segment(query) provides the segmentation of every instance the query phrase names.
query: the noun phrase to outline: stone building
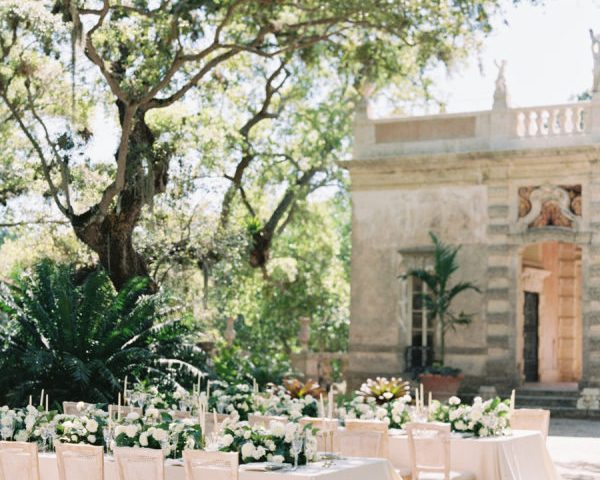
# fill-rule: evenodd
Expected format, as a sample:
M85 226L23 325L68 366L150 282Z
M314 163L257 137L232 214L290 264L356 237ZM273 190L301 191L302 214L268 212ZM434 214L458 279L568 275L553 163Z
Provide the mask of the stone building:
M377 374L398 375L411 364L424 362L425 354L436 348L434 330L419 302L422 285L402 275L411 267L431 264L432 245L428 234L433 231L444 243L460 245L458 278L476 283L482 291L464 293L455 307L475 315L472 324L448 335L446 364L462 368L468 385L496 385L500 391L534 381L543 384L569 383L574 387L600 387L600 97L595 93L592 101L530 108L511 108L501 65L491 111L403 118L372 119L367 101L356 110L354 158L344 164L351 175L353 211L352 230L352 280L349 379L355 382Z

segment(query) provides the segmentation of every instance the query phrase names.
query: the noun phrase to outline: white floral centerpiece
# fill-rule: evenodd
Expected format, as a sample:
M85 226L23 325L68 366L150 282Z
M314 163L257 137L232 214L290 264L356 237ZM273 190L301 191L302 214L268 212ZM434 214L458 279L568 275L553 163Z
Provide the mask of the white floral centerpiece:
M299 424L291 422L287 423L272 421L268 429L258 426L251 426L243 422L225 428L221 439L222 443L221 451L230 452L239 452L241 463L263 462L267 461L277 463L292 463L294 459L292 448L292 441L296 438L301 437L303 441L303 448L298 457L298 464L302 465L315 459L317 451L317 441L312 428L308 425L303 429Z
M434 401L430 407L429 416L430 420L450 423L452 431L464 433L471 433L479 437L499 436L510 434L510 416L511 412L509 404L509 400L502 400L498 397L485 401L478 397L475 398L472 405L463 404L459 398L454 396L450 398L446 404L443 404L438 401Z
M293 420L303 417L318 417L318 403L316 398L308 392L300 397L295 397L286 386L269 385L264 393L254 398L256 408L262 415L285 416Z
M47 434L49 437L50 433L47 427L55 412L46 412L41 407L37 408L32 405L23 408L11 409L7 406L0 407L0 438L5 441L38 442L44 442L48 439L43 437Z
M80 414L78 415L70 415L60 414L55 416L52 422L56 433L56 440L61 443L80 444L86 444L100 446L104 444L103 430L108 424L108 413L100 409L93 405L86 406L83 402L79 402L76 407Z
M215 410L219 413L224 414L232 414L234 411L238 413L241 420L243 421L248 419L248 414L254 412L256 408L254 400L254 395L251 386L243 383L230 385L224 382L215 381L211 384L214 388L209 399L209 411Z
M164 421L157 409L149 408L145 416L141 416L135 412L129 413L126 417L119 421L114 430L114 445L118 447L138 447L156 449L163 449L168 456L173 449L170 443L169 421Z

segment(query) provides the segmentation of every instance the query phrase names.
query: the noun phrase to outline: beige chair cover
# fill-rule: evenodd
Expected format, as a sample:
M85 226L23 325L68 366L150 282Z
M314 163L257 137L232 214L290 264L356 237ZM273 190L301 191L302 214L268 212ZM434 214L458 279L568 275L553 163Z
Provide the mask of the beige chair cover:
M164 458L162 450L155 449L122 447L116 447L113 452L117 467L118 477L119 480L164 480Z
M238 480L239 456L237 452L211 452L196 450L184 450L183 455L185 470L186 480Z
M440 423L410 423L404 426L408 434L408 443L412 474L414 480L424 479L431 480L476 480L471 473L452 472L451 467L451 443L450 424Z
M249 424L253 426L261 426L268 429L271 421L274 421L286 423L288 422L288 417L284 416L271 416L255 414L249 414L248 419Z
M77 445L56 443L56 449L57 463L59 476L59 480L104 480L104 462L103 447L99 446L86 445L78 444Z
M349 419L345 421L346 429L344 432L340 432L340 449L342 453L351 456L359 456L383 458L388 458L389 449L388 426L384 421Z
M121 405L120 408L121 418L126 417L129 413L133 412L138 413L141 417L143 414L143 409L138 407L129 406L125 406ZM119 413L119 406L112 404L108 406L109 417L112 419L116 419Z
M40 480L37 445L35 443L17 442L8 442L0 441L0 480Z
M84 411L78 411L77 406L78 402L65 402L67 401L63 402L63 413L66 415L72 415L79 416L84 415L85 411L88 407L93 406L93 404L88 403L84 403Z
M546 441L549 432L550 414L550 410L536 409L517 409L512 411L510 422L511 428L514 430L526 430L539 431L544 439Z

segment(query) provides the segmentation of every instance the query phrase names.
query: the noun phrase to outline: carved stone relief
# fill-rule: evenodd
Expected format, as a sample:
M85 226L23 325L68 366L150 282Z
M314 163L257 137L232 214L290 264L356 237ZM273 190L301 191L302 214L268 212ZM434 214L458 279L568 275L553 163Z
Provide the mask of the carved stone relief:
M518 189L519 200L519 218L517 224L521 231L534 228L553 227L560 227L578 230L581 219L582 211L581 185L559 186L549 185L531 187L527 186Z

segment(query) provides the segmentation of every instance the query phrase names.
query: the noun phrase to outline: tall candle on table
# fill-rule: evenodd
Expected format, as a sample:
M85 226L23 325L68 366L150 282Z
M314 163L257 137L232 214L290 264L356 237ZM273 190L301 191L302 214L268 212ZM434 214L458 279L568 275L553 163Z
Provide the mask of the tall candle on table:
M119 391L118 396L118 401L117 416L117 420L120 420L121 418L121 394Z
M198 376L197 389L198 395L200 395L201 385L201 375L199 372Z
M328 395L328 418L331 419L333 418L333 408L334 396L333 391L334 390L330 389Z
M29 398L29 406L33 405L32 404L32 395L30 395Z
M415 388L415 405L417 412L419 408L419 392L418 388Z
M320 394L319 405L319 416L320 418L324 418L325 414L325 410L324 405L323 396L324 395Z
M43 389L42 388L41 392L39 405L42 407L43 407L44 396L45 390Z
M128 401L127 391L128 383L128 378L129 377L125 376L124 383L124 388L123 397L124 405L127 405Z
M207 400L211 399L210 398L210 392L211 382L209 379L207 382L207 392L206 390Z
M213 409L213 416L214 428L214 432L217 432L217 434L219 430L218 425L218 421L216 409Z
M513 389L511 393L510 402L510 408L511 412L514 410L515 406L515 390Z
M49 397L50 396L46 395L45 402L45 411L48 412L49 410Z
M432 403L432 393L430 390L428 393L428 407L431 407Z
M421 410L423 410L424 406L424 387L422 383L421 382L419 387L420 389L420 396L419 396L421 403Z

